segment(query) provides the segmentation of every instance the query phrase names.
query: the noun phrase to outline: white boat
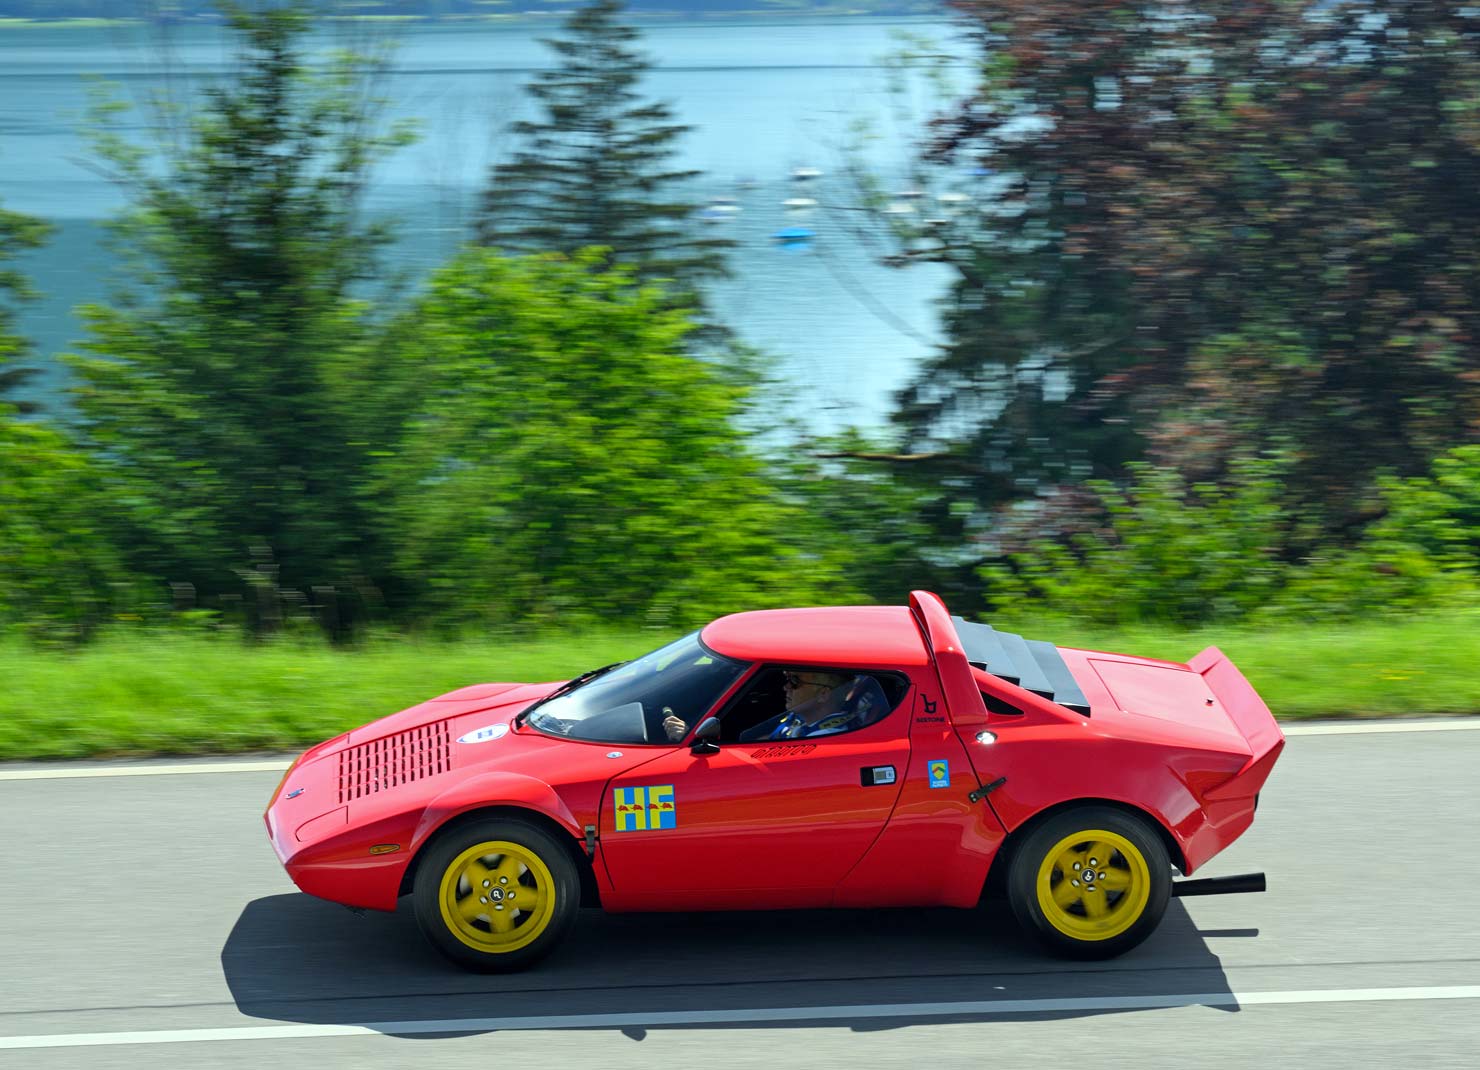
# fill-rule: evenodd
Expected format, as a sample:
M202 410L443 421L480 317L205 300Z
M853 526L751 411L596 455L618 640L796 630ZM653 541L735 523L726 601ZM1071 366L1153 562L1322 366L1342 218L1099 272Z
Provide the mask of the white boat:
M796 211L806 210L816 207L818 202L814 199L804 197L788 198L782 203L786 209Z
M795 168L792 172L792 178L797 181L808 181L821 177L823 172L819 169L812 167L804 166Z

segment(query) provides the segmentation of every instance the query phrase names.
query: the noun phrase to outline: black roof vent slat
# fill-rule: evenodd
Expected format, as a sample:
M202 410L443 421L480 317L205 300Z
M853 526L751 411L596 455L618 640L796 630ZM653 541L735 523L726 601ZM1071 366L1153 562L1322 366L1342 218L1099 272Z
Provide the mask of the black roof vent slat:
M1001 639L1001 635L989 625L969 622L959 617L952 617L968 662L988 672L1016 684L1021 680L1021 674Z
M1015 633L998 631L997 634L1020 672L1019 686L1042 697L1053 700L1058 691L1050 680L1023 637Z
M958 616L952 616L965 656L970 664L1084 716L1091 715L1089 703L1056 645L1050 642L1025 639L1018 634L995 629L989 625L968 621Z
M1054 691L1053 700L1060 705L1088 717L1091 711L1088 701L1072 674L1055 644L1049 642L1028 640L1026 645L1052 686Z

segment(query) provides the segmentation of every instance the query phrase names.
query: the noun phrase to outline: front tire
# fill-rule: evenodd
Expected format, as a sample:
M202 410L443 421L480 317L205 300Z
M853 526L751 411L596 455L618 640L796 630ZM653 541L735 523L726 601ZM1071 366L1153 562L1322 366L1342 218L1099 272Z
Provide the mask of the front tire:
M1155 930L1165 912L1171 889L1170 860L1159 833L1145 818L1111 807L1086 805L1056 814L1031 831L1014 852L1006 880L1010 905L1022 928L1055 954L1076 959L1102 959L1117 956L1141 943Z
M524 969L545 956L564 938L575 918L580 898L580 879L568 851L547 832L529 823L508 819L487 819L461 825L438 836L427 848L413 883L414 914L425 936L442 954L465 968L485 972L510 972Z

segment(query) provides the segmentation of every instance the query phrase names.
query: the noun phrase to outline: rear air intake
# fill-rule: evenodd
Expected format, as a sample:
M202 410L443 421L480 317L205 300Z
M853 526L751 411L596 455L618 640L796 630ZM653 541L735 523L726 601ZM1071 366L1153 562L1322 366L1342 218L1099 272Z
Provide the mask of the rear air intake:
M447 771L450 767L451 743L448 722L441 721L358 745L339 753L339 802L344 803L361 797Z

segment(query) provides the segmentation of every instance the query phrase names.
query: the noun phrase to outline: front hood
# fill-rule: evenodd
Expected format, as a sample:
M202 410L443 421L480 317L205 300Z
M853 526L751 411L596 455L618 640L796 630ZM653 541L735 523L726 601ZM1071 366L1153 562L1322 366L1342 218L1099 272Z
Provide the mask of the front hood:
M553 736L514 722L520 713L561 685L557 684L485 684L461 689L359 727L312 757L329 757L338 752L341 780L363 781L377 794L385 788L450 773L509 772L532 776L551 784L592 779L600 782L621 771L654 758L666 748L593 742Z
M353 730L345 738L345 744L357 745L412 729L447 722L455 737L462 735L473 728L462 728L462 718L477 713L488 714L488 723L501 719L507 722L529 705L553 691L560 683L531 684L511 683L494 683L465 687L423 702L400 712L383 717Z

